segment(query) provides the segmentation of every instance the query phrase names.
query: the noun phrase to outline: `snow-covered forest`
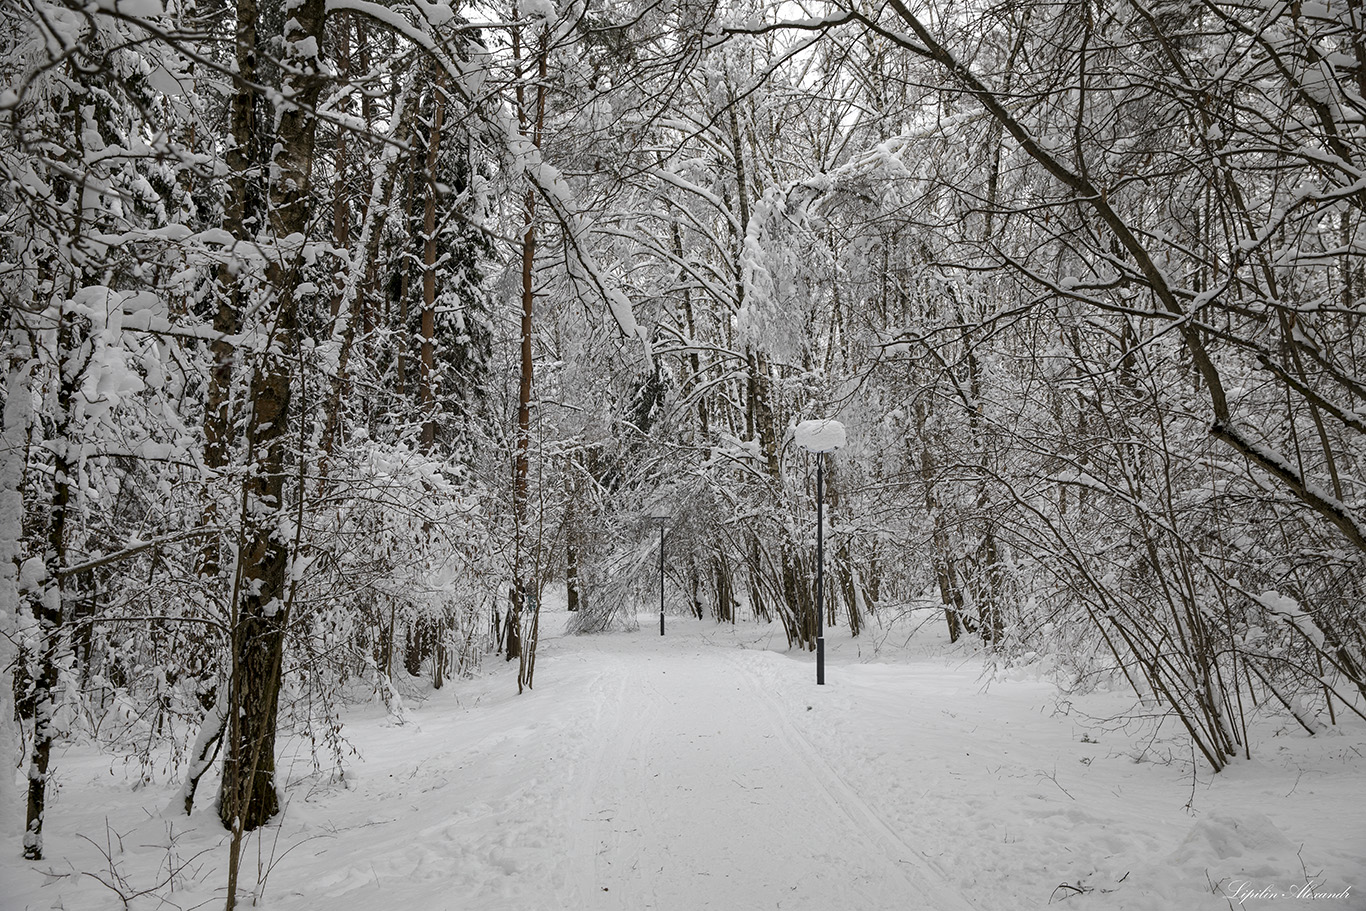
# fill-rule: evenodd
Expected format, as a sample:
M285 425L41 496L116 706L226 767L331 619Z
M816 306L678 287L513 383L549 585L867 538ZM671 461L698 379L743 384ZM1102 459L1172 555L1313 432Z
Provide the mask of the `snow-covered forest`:
M0 0L0 353L5 366L0 454L0 736L12 773L0 776L4 874L97 879L107 908L269 904L263 886L297 789L329 795L353 786L360 738L488 692L507 737L522 717L578 743L553 707L557 691L586 714L607 678L555 673L537 657L613 662L622 635L645 639L637 614L659 609L697 640L768 649L808 667L821 625L838 664L957 655L985 681L1047 678L1057 696L1111 700L1113 725L1177 750L1186 780L1215 782L1268 759L1271 736L1339 747L1303 761L1362 784L1366 693L1366 9L1356 0L886 0L880 3L630 0ZM53 872L48 830L105 791L62 788L64 762L118 772L122 794L82 819L169 820L198 828L215 881L188 886L187 861L134 888L106 831L81 831L108 869ZM867 757L849 759L830 800L886 851L920 850L851 783ZM796 430L809 419L834 419L848 431L837 451L816 454ZM786 672L747 664L754 699L788 706ZM893 890L887 907L953 907L966 890L941 882L910 903ZM1024 903L1121 895L1118 866L1105 890L1090 880ZM849 720L880 691L866 676L868 697L805 706ZM799 712L774 737L812 751ZM1203 891L1234 904L1237 888L1211 880ZM886 650L892 632L932 644ZM1030 906L977 895L979 908ZM1336 870L1339 892L1366 869ZM517 892L518 907L558 906Z

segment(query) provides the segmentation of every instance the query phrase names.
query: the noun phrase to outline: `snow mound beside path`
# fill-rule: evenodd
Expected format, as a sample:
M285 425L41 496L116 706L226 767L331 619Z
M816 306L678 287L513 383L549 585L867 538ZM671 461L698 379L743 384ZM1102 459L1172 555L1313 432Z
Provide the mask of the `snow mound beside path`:
M1203 868L1216 870L1228 876L1237 875L1246 878L1274 878L1285 875L1285 858L1296 854L1297 848L1266 815L1258 813L1247 813L1238 815L1214 814L1197 822L1176 849L1165 860L1170 867L1183 867L1188 871Z
M1071 904L1077 907L1115 911L1158 911L1210 909L1266 909L1297 906L1309 900L1317 907L1340 909L1366 909L1366 897L1353 894L1357 887L1349 883L1334 883L1268 816L1254 811L1214 812L1192 824L1175 849L1159 858L1125 869L1119 857L1078 885L1086 897Z

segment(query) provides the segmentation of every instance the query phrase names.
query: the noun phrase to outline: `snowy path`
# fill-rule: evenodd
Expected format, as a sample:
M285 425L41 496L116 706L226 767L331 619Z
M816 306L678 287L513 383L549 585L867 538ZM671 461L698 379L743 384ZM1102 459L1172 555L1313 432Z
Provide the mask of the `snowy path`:
M379 895L393 909L671 909L826 908L967 910L974 907L956 894L918 850L898 837L865 796L841 778L785 717L784 706L766 692L753 664L767 654L635 634L568 639L545 646L536 691L516 698L494 691L473 711L441 719L424 709L417 738L406 724L362 747L370 768L410 770L376 782L361 772L353 787L374 798L372 811L349 821L338 819L338 807L290 806L293 824L357 832L361 837L304 843L289 857L291 891L267 884L271 908L307 908L324 896L330 908L373 908Z
M825 687L815 687L810 654L786 651L779 627L674 620L664 639L654 630L543 640L535 690L517 696L513 668L491 659L484 674L430 695L399 723L376 703L347 708L345 735L358 754L348 757L344 785L315 774L306 741L284 743L286 813L248 839L240 887L244 905L268 911L828 911L991 911L1061 907L1086 911L1216 911L1305 907L1292 893L1310 882L1322 893L1313 908L1366 911L1366 830L1359 807L1366 785L1366 724L1308 739L1273 716L1262 724L1253 759L1214 777L1184 759L1190 748L1174 729L1105 721L1133 708L1123 691L1094 693L1060 706L1053 685L1033 678L986 681L980 659L905 627L834 641ZM0 909L98 911L122 906L114 892L151 891L127 905L140 911L223 907L226 836L206 800L190 818L165 810L178 781L168 773L153 788L132 788L136 771L81 743L59 756L59 790L49 823L49 859L36 866L20 862L16 832L0 838Z
M651 631L544 640L535 691L517 696L507 667L431 699L403 727L355 717L349 734L362 752L348 793L292 802L279 844L299 846L267 889L265 907L285 911L346 911L669 911L779 909L786 911L961 911L1066 906L1094 911L1224 911L1244 883L1287 887L1304 878L1357 892L1315 907L1361 911L1366 837L1358 814L1341 811L1366 784L1362 737L1285 740L1266 760L1201 782L1181 761L1134 761L1155 751L1150 730L1117 731L1095 716L1059 712L1049 683L1023 680L986 686L978 660L926 655L865 664L872 638L837 642L825 687L814 686L811 655L783 650L779 628L673 620L666 638ZM1116 692L1090 698L1091 711L1121 711L1129 697ZM1243 899L1241 909L1285 907L1282 899ZM1300 783L1307 768L1321 784Z

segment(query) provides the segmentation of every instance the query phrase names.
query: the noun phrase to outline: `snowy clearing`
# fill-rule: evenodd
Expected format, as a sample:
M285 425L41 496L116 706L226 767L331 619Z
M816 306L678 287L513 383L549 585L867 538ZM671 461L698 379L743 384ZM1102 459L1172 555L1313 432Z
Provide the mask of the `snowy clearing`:
M287 812L249 842L243 886L267 909L446 911L450 909L1020 909L1204 909L1296 907L1316 893L1315 908L1366 909L1366 731L1359 723L1312 739L1275 721L1258 728L1254 757L1215 777L1193 763L1175 729L1106 724L1133 701L1118 691L1062 700L1050 682L1032 678L988 680L981 661L908 626L831 639L827 687L815 687L810 654L786 651L780 628L671 618L665 638L649 620L638 631L543 639L536 690L518 697L512 669L501 666L407 706L404 725L373 704L349 713L346 734L357 751L341 785L313 775L305 745L292 741L285 752ZM1 868L9 910L123 908L120 892L134 909L213 908L222 902L227 839L207 806L188 818L164 812L177 784L173 777L135 791L135 771L79 745L60 755L46 861L24 864L17 833L6 832ZM549 629L562 629L565 613L547 615Z

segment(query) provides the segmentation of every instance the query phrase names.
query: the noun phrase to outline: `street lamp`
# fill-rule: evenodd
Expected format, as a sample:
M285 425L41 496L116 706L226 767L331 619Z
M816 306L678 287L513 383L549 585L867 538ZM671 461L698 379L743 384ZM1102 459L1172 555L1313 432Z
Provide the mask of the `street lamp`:
M664 506L660 505L652 510L650 518L659 525L660 537L660 635L664 636L665 632L664 577L664 544L665 526L671 520L671 515Z
M816 649L816 681L818 685L825 685L824 663L823 580L823 464L825 454L841 448L846 442L845 428L840 422L829 420L807 420L799 423L795 429L795 440L798 446L817 456L817 545L818 555L816 597L817 630Z

